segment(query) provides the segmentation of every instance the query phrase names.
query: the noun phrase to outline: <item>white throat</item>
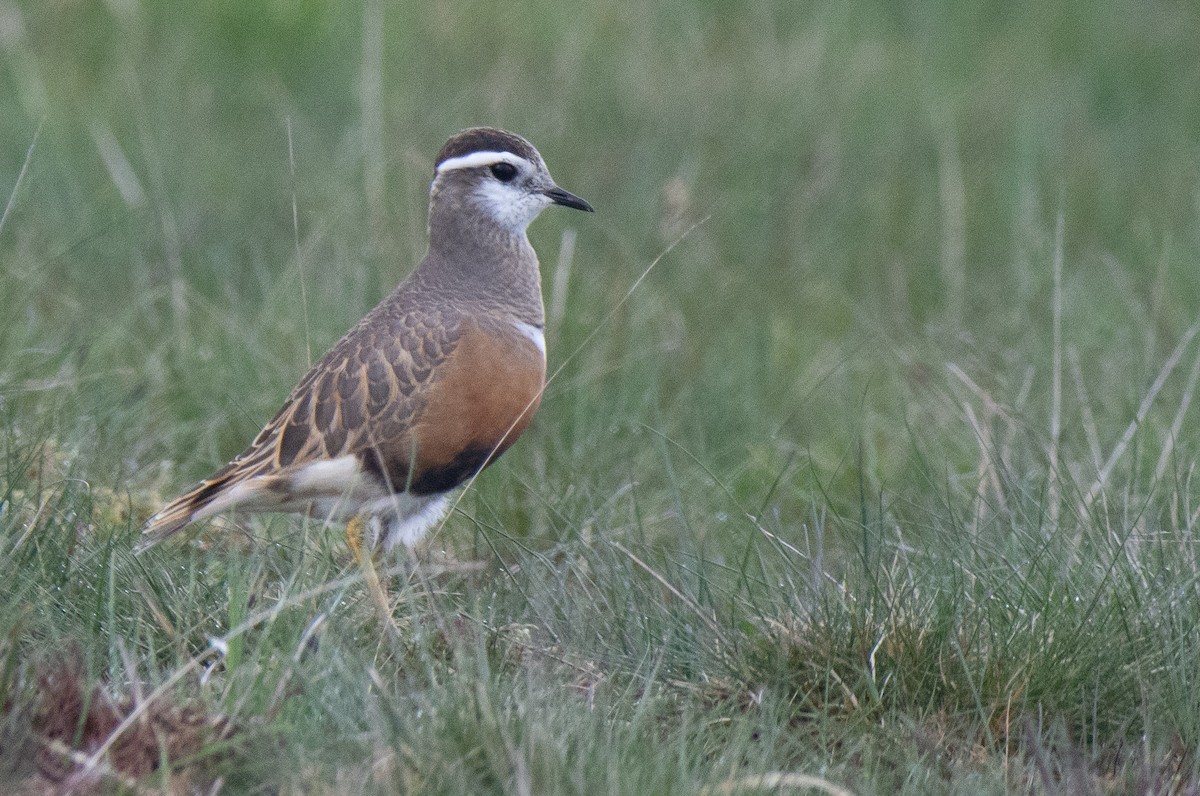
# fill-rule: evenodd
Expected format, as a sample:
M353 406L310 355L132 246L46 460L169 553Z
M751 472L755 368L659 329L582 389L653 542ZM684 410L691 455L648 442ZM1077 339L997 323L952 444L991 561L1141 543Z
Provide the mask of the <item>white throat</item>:
M478 185L473 194L476 207L496 222L499 226L515 235L523 235L530 224L542 211L551 204L551 200L540 192L531 192L518 185L502 183L492 180L488 180Z

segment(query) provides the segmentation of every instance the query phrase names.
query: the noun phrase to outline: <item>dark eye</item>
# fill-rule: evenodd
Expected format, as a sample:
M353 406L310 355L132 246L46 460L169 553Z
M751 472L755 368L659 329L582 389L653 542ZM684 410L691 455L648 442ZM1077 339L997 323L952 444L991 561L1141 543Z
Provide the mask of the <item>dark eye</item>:
M517 168L509 162L500 162L491 166L490 170L494 177L500 181L505 183L509 182L515 178L518 172Z

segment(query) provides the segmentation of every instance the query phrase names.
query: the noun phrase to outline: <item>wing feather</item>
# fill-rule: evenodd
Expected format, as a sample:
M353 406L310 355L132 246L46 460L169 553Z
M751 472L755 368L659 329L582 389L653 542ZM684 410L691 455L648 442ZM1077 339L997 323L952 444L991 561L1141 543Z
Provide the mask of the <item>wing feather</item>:
M139 552L176 533L205 514L204 509L252 479L262 479L275 491L288 482L286 475L312 463L352 455L364 462L378 459L378 449L403 449L414 417L423 407L423 391L437 368L453 350L457 337L458 316L443 312L426 315L416 312L388 317L383 304L347 333L302 379L270 422L258 434L248 448L215 474L165 506L147 522ZM247 502L258 494L257 490L243 489ZM244 502L239 499L224 508Z

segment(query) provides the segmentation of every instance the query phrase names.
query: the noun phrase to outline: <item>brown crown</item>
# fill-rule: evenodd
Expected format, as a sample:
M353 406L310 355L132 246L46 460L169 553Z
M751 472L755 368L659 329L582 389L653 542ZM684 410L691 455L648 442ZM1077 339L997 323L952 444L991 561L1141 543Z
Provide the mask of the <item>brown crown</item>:
M538 161L538 154L531 144L518 135L494 128L481 127L464 130L451 137L438 153L435 163L435 168L448 159L482 151L499 151L508 152L534 162Z

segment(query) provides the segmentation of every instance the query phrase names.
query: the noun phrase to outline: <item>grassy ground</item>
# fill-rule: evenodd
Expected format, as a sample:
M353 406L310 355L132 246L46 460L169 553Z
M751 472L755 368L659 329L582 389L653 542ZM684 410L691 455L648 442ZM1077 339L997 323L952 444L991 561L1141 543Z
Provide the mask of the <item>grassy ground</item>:
M1200 370L1195 308L1200 305L1200 11L1187 2L789 3L394 4L43 2L0 1L0 779L8 791L296 793L1168 793L1200 788L1200 563L1194 390ZM562 184L596 204L595 217L550 212L534 226L550 307L551 384L534 428L469 490L414 569L402 561L388 579L392 615L382 622L338 531L290 517L214 522L187 541L131 557L140 524L160 503L239 451L313 359L420 258L431 157L451 131L486 122L528 134Z

